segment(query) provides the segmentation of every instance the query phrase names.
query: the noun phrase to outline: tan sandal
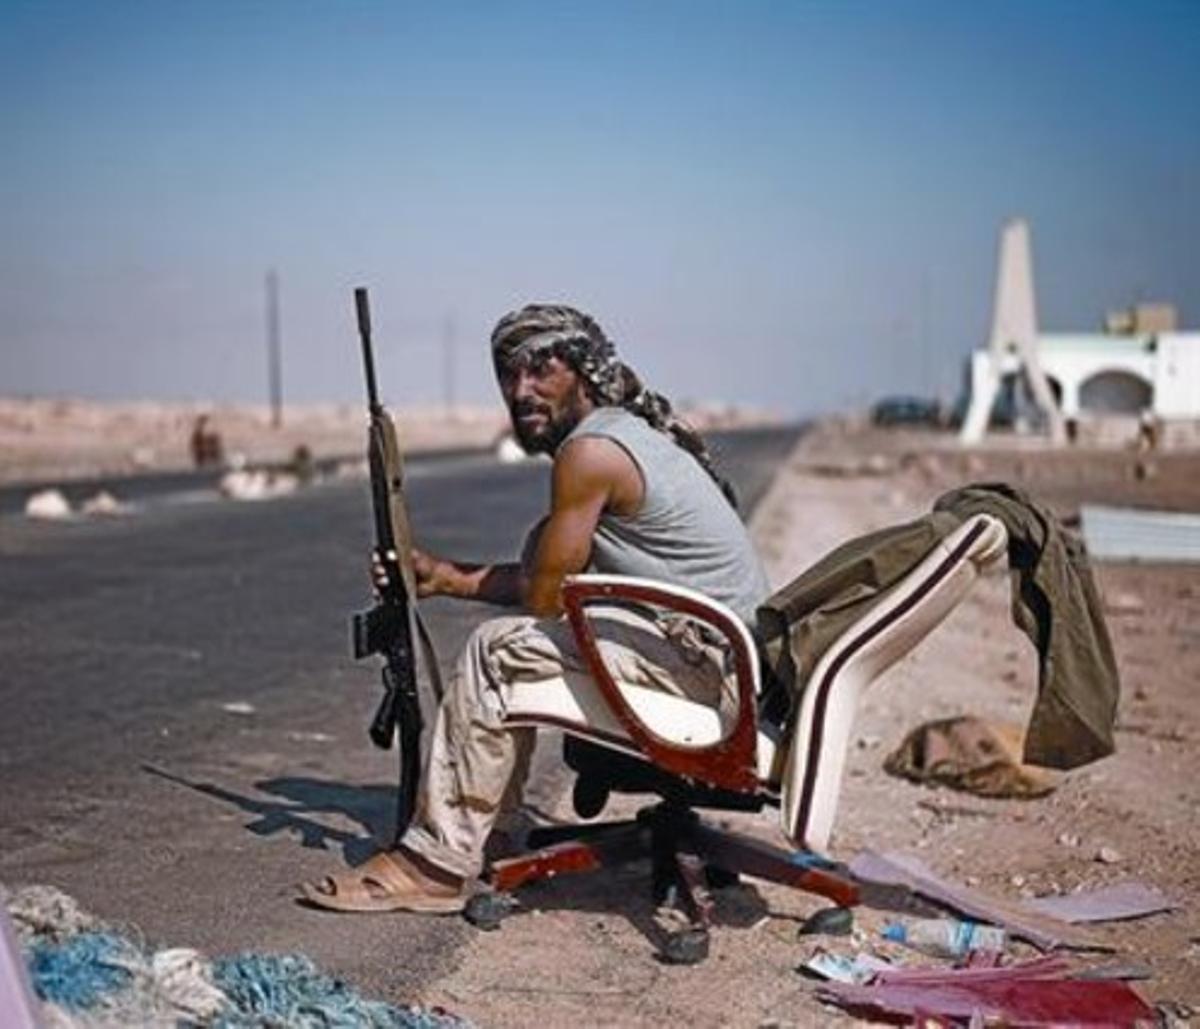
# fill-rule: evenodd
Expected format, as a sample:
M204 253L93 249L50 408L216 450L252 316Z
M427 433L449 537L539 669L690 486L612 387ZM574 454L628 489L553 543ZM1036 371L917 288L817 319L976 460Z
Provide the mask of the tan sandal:
M314 883L303 883L301 889L305 900L318 907L342 912L379 912L402 911L444 914L462 912L470 895L466 882L457 888L432 882L397 852L381 851L351 872L328 876Z

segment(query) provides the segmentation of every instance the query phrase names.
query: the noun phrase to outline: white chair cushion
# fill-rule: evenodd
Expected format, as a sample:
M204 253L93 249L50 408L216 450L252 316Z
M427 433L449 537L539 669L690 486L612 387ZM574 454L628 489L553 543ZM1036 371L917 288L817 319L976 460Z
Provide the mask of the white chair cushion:
M637 756L642 756L632 743L590 676L582 673L570 673L553 679L517 684L511 688L505 723L516 726L552 725ZM708 747L718 742L725 731L718 712L710 706L647 687L618 682L619 688L636 715L651 733L676 746ZM757 735L757 761L759 777L765 780L775 760L775 744L768 735L760 731Z

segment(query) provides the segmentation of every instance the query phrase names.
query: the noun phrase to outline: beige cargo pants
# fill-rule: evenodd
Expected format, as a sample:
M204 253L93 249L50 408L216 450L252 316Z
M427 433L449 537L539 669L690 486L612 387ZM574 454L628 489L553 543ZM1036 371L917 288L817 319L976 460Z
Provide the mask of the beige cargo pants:
M537 730L504 726L503 722L513 684L558 679L568 672L584 672L585 665L567 620L516 616L487 621L472 634L457 661L438 710L429 745L413 823L400 842L444 870L469 879L482 870L484 845L501 813L515 811L521 800ZM606 665L618 681L660 689L725 709L732 687L724 649L681 616L655 616L622 608L593 608L588 610Z

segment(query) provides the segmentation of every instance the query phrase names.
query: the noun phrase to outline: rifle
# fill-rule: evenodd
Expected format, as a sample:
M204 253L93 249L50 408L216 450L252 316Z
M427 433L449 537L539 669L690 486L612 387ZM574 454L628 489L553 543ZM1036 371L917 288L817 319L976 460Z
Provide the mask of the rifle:
M365 373L370 420L367 452L369 465L376 550L388 574L388 584L381 591L375 608L353 615L353 649L356 660L378 653L385 659L381 674L384 694L369 727L370 740L381 749L389 749L394 737L398 737L400 770L395 838L402 836L413 814L421 770L420 740L423 726L417 681L414 639L420 639L425 667L439 695L440 681L430 639L415 607L415 578L411 557L411 534L403 490L403 459L393 421L378 399L371 343L371 328L367 289L359 287L353 291Z

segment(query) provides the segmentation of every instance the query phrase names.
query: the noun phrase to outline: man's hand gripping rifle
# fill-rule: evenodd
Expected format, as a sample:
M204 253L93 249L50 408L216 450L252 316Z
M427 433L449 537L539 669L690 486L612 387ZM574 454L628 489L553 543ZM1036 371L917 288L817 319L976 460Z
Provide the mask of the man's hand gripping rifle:
M415 608L416 592L409 521L403 491L403 459L392 419L379 401L372 354L370 315L366 288L355 289L355 304L363 358L370 414L368 453L377 556L387 573L387 583L379 588L379 603L369 611L353 615L354 656L357 660L378 653L385 659L382 675L384 695L369 728L370 739L378 746L388 750L395 735L399 737L400 773L396 836L402 835L412 817L421 771L420 741L422 729L414 642L419 638L426 670L437 692L441 693L437 665L428 634Z

